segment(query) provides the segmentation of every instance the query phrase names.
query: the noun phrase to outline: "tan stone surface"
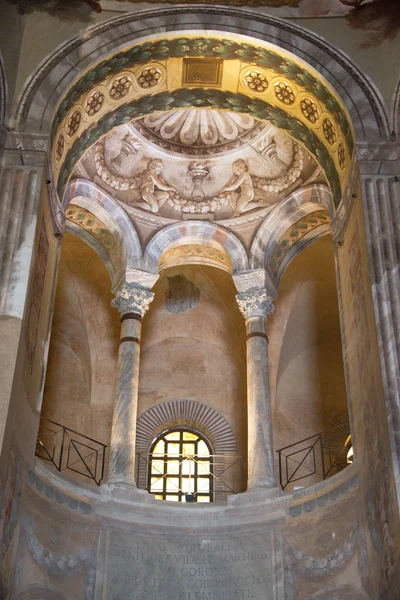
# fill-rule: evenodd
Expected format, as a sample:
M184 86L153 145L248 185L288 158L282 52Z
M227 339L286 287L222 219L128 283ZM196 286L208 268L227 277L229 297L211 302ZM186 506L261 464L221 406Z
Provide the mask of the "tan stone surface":
M239 454L243 455L245 446L246 416L245 343L244 321L235 302L235 289L230 274L209 267L185 266L163 271L158 282L154 287L155 298L143 324L141 365L139 386L139 415L155 403L175 399L194 399L214 407L225 417L232 427L238 441ZM184 276L200 290L200 297L196 306L186 312L175 314L166 309L166 294L168 286L168 278L179 274Z
M110 306L112 298L109 275L102 261L92 249L72 235L66 234L63 239L55 305L46 382L44 393L42 414L47 417L107 444L109 440L114 399L118 345L120 328L118 311Z
M269 319L271 396L274 409L274 444L277 449L329 428L336 417L347 412L347 404L344 374L334 258L332 240L326 237L313 244L296 257L283 276L278 293L275 312Z

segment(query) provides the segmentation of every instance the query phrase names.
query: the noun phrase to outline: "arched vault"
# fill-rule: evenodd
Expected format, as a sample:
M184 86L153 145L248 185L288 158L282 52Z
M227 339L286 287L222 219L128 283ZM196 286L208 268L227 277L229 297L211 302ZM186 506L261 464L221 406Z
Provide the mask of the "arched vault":
M136 269L141 267L142 254L140 242L135 227L125 212L113 198L107 194L93 182L81 179L76 179L69 184L64 201L64 207L66 211L67 227L93 247L105 262L110 274L114 287L119 283L129 269Z

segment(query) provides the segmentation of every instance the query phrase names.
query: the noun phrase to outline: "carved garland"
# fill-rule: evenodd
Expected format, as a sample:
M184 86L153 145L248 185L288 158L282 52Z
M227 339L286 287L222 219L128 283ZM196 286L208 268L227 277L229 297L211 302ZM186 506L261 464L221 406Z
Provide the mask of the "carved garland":
M294 144L294 154L292 163L284 175L281 176L274 179L261 178L253 176L252 178L254 186L258 191L274 192L279 193L297 181L301 174L303 167L303 152L298 144Z
M23 525L29 550L34 560L41 568L45 568L56 576L71 577L74 572L80 572L85 574L84 595L84 600L88 600L93 597L96 576L95 563L95 556L91 547L76 555L72 554L63 555L55 552L43 546L38 539L29 520L25 519Z
M213 212L228 204L234 206L234 195L230 192L222 192L215 197L202 202L193 202L192 200L183 198L176 190L164 192L168 195L168 202L172 207L185 213L197 214ZM143 181L140 173L134 176L128 177L119 176L112 172L106 163L105 156L105 144L103 139L95 146L95 163L96 171L100 178L107 184L117 190L122 191L132 190L139 191ZM252 180L255 188L260 192L272 192L279 193L297 181L301 174L303 166L303 152L298 144L294 144L294 154L292 163L284 175L273 179L263 178L252 176Z
M316 557L308 555L305 552L286 542L287 550L293 557L296 566L296 570L308 577L317 579L325 577L343 568L348 564L354 553L356 544L356 533L359 525L357 519L352 523L352 528L348 537L343 544L343 545L325 557Z

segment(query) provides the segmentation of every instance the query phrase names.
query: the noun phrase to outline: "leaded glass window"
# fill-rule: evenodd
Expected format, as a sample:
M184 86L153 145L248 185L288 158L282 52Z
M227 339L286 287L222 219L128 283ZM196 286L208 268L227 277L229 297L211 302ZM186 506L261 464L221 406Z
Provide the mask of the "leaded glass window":
M210 445L205 438L196 432L183 429L174 429L165 432L155 439L150 449L149 462L148 487L150 492L158 499L180 502L190 501L195 502L213 502L213 476L212 453Z

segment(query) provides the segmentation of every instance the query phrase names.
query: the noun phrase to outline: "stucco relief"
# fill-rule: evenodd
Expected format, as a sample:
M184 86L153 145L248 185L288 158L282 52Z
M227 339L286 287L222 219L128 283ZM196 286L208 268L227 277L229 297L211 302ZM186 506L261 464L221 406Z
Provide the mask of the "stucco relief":
M249 115L239 114L216 110L184 109L179 111L155 113L130 124L131 128L149 141L166 150L180 154L196 156L215 155L238 148L249 142L257 136L264 130L268 128L265 123L261 123Z
M326 583L329 577L336 577L347 568L357 551L359 522L356 517L343 531L337 531L337 535L332 536L332 531L328 530L322 531L313 546L312 555L306 548L305 538L307 534L303 530L303 535L285 536L283 543L285 570L285 600L299 600L305 598L305 589L315 590L315 584L318 584L318 593L307 596L307 600L319 597L326 599L340 600L354 597L350 595L336 595L337 588L329 587ZM352 587L355 593L363 597L363 593Z
M306 152L285 133L272 126L261 123L249 116L214 111L212 126L203 114L209 111L192 109L184 111L174 111L156 121L151 116L141 121L150 121L159 136L150 142L134 128L135 123L119 128L101 140L81 161L82 168L102 185L117 193L118 200L131 207L170 218L179 219L191 214L202 214L224 219L239 216L250 211L271 207L279 201L281 194L301 185L315 170L316 164ZM230 144L221 143L222 152L218 151L219 146L208 146L209 139L225 140L229 135ZM240 135L245 126L255 132L255 137L249 141ZM158 142L169 138L173 140L178 139L179 154L172 142L167 144ZM226 150L234 144L233 150Z
M89 536L89 542L86 548L79 547L78 544L66 544L65 539L62 545L65 550L66 546L69 550L73 548L76 552L62 552L61 548L53 549L47 545L55 547L51 540L52 532L52 528L50 528L50 538L45 542L43 538L47 537L41 532L40 533L35 530L35 526L31 518L27 516L24 520L23 525L23 534L31 556L35 562L41 569L45 569L50 573L52 577L65 578L82 578L82 596L83 600L89 600L93 598L96 578L96 553L95 549L96 545L95 538L93 534ZM53 598L55 596L50 595L41 597Z

